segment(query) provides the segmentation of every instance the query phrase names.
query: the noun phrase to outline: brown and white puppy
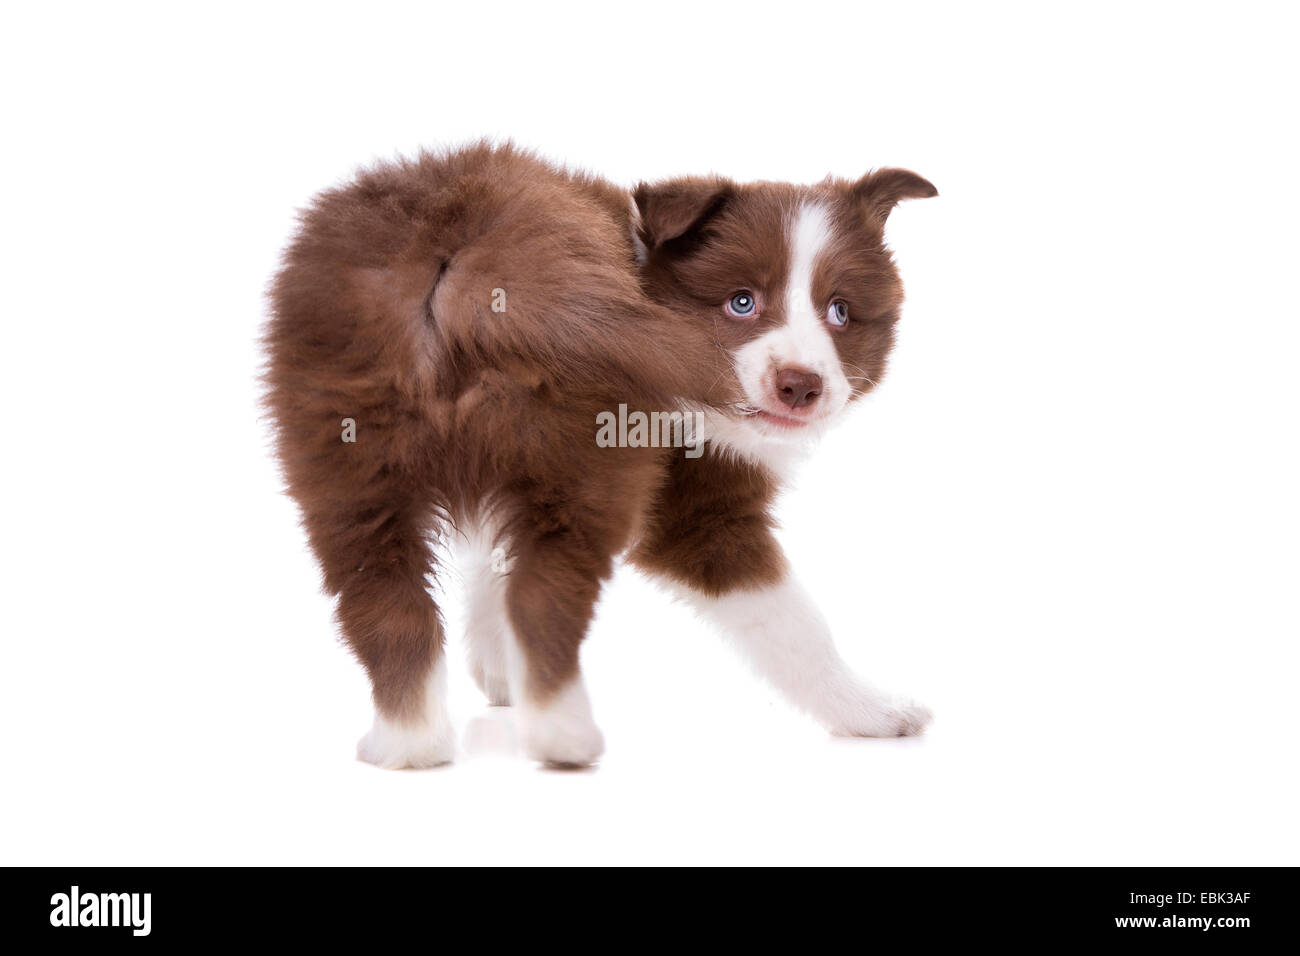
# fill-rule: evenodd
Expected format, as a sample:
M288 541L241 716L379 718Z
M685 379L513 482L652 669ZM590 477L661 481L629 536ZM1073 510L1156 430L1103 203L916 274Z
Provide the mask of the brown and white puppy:
M474 677L492 702L517 705L529 755L555 765L588 765L604 749L578 666L578 652L603 582L620 556L664 581L733 639L766 679L835 734L874 736L915 735L930 717L922 707L892 702L850 673L834 648L827 626L795 581L772 534L771 503L788 463L882 375L902 299L901 284L882 239L885 219L899 200L936 195L924 178L896 168L811 186L685 178L623 190L592 176L565 171L517 149L483 145L376 167L319 196L306 212L272 288L273 316L266 331L268 406L283 467L348 642L371 677L377 719L358 747L360 758L387 767L428 767L453 758L441 621L428 587L440 538L469 541L469 652ZM597 425L618 409L679 414L662 441L597 441Z

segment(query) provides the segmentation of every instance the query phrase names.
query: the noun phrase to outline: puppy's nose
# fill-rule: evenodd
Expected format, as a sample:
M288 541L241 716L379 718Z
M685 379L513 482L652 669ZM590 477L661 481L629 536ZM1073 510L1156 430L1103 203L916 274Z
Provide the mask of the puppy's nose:
M779 370L775 377L775 387L777 395L781 402L793 409L811 405L821 393L823 382L819 375L802 369L794 368L787 368Z

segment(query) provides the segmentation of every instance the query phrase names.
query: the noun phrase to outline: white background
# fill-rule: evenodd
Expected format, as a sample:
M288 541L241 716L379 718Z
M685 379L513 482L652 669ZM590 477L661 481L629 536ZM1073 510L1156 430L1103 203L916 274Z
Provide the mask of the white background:
M366 4L13 7L0 37L3 86L3 655L0 661L0 862L37 864L416 863L1297 864L1298 454L1296 27L1286 6L1168 4L873 6L863 4L443 5ZM467 753L447 770L390 774L352 760L370 716L366 681L339 643L291 502L282 496L255 399L263 294L299 205L364 162L482 136L505 137L624 183L686 172L803 181L901 164L934 180L942 196L899 208L889 232L910 295L887 381L813 459L781 506L787 548L836 629L844 654L875 683L925 701L938 715L929 735L916 741L835 741L777 701L699 624L628 571L610 586L583 656L609 755L591 773L548 773L511 754L509 712L488 710L457 666L452 705ZM446 603L453 633L462 621L454 587Z

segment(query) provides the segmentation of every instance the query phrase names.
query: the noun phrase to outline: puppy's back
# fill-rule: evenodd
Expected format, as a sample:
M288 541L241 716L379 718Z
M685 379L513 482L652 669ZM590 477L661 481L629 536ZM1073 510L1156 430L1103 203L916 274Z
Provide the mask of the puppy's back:
M610 398L666 403L676 398L707 399L698 393L719 359L710 335L687 326L646 298L636 277L627 194L596 177L566 172L514 148L482 144L463 150L378 165L344 186L323 192L302 214L300 227L272 289L273 318L267 337L272 382L350 383L365 389L394 389L410 397L453 397L480 366L531 364L565 390L607 393ZM699 367L681 357L682 349L695 349Z

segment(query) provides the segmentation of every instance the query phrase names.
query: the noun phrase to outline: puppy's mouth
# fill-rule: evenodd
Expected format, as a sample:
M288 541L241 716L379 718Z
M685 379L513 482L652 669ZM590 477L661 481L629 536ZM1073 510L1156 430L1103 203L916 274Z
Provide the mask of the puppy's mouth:
M823 412L808 414L791 413L776 410L769 407L752 404L742 409L742 419L753 429L760 434L775 440L796 440L821 433L825 425L836 416Z
M741 385L737 401L730 408L733 419L741 422L757 435L775 441L801 441L822 434L838 417L844 405L832 395L824 392L813 402L791 405L776 400L774 388L766 382L753 389Z
M807 427L814 422L807 418L777 413L763 409L758 409L752 414L753 419L769 426L784 430L799 430Z

